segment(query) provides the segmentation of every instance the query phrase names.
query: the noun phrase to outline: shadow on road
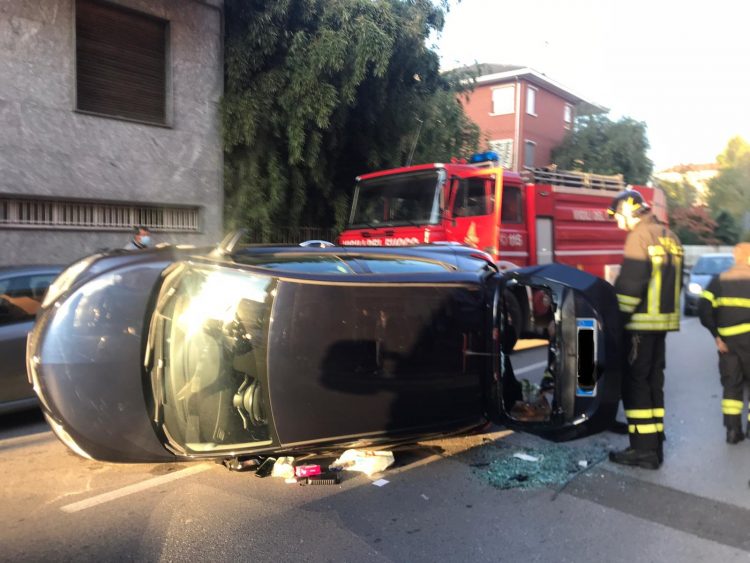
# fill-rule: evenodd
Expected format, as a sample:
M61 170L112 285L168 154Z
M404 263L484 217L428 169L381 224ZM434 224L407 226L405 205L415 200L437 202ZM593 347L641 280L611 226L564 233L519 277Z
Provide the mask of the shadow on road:
M50 429L46 422L40 409L38 408L11 414L0 415L0 440L41 433L49 431Z

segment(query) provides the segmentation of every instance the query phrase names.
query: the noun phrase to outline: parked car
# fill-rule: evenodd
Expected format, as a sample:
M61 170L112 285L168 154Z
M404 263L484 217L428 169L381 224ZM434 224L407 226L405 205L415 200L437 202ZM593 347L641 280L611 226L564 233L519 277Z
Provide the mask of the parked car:
M697 314L698 303L702 292L707 286L712 278L731 268L734 264L734 258L732 253L711 253L700 256L691 270L689 276L687 284L685 285L684 308L684 314L687 316Z
M502 274L484 253L458 245L393 248L294 247L223 247L212 252L161 250L98 255L74 266L45 303L29 342L28 365L45 414L58 437L80 455L107 461L167 461L317 450L324 448L389 444L469 430L492 420L557 439L573 438L608 427L616 414L620 384L620 331L616 297L610 284L583 272L554 264ZM551 370L555 375L549 410L531 420L512 413L520 397L507 346L515 337L503 297L508 292L544 291L551 304L556 326L550 345Z
M27 378L25 360L26 338L31 329L47 288L62 269L62 266L46 265L44 266L18 266L0 267L0 359L0 414L23 410L37 405L37 399Z

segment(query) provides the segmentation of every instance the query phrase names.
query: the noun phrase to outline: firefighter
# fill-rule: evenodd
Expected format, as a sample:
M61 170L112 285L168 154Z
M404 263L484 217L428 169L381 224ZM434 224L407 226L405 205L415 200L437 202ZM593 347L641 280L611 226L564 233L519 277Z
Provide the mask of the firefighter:
M750 243L740 243L734 247L735 266L713 278L702 294L699 303L699 313L701 322L714 336L719 354L719 371L723 388L722 411L726 428L726 441L731 444L736 444L744 439L741 419L744 402L743 396L745 383L750 382ZM750 437L750 424L747 432Z
M616 463L657 470L663 461L664 421L664 377L666 332L679 330L679 307L682 276L683 250L679 240L668 227L657 219L640 193L632 189L626 189L613 199L609 209L610 216L617 220L619 229L628 231L624 251L624 260L615 287L626 338L626 361L623 383L623 403L627 420L630 445L627 449L610 453L610 460Z

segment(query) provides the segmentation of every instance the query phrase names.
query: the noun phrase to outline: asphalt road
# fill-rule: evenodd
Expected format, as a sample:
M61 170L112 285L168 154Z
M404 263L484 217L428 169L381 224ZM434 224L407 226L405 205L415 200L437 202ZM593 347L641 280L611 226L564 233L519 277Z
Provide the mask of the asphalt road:
M38 413L0 418L0 561L233 561L572 561L746 561L750 555L750 441L731 447L725 443L720 410L721 393L712 338L690 317L668 341L665 465L658 472L621 468L604 461L578 476L557 496L554 488L500 490L488 484L484 467L503 447L536 448L546 445L539 438L494 427L479 434L436 441L396 453L397 466L371 479L359 474L348 474L340 486L299 487L276 479L256 479L252 474L232 472L212 463L113 465L77 458L53 437ZM571 448L591 447L622 448L627 437L606 433L564 445ZM529 350L513 358L518 368L535 365L544 360L543 350ZM389 481L381 487L373 484L378 477Z

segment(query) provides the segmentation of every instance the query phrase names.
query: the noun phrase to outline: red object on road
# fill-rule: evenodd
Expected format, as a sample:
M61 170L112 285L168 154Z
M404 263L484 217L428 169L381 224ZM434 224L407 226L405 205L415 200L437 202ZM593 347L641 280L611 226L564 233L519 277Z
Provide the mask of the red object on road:
M295 473L296 477L307 477L321 474L321 467L318 465L305 465L295 467Z

